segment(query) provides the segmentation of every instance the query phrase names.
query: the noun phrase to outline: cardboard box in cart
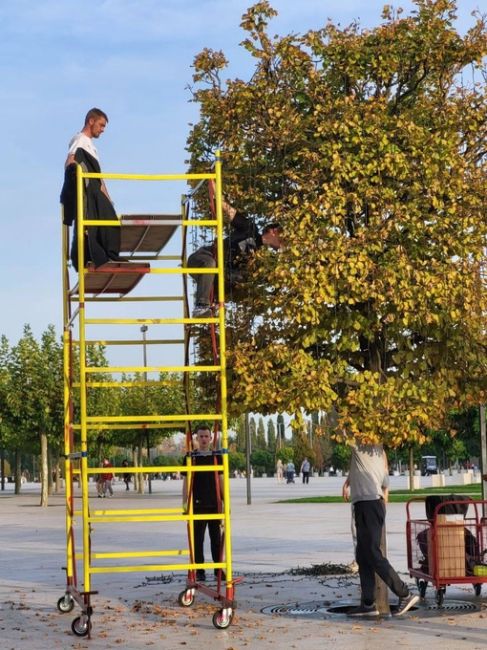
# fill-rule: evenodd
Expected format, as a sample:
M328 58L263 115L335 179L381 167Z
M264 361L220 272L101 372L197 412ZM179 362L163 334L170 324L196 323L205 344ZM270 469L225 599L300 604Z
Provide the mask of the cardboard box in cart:
M464 577L466 573L465 538L464 517L459 514L446 515L439 514L436 518L436 541L434 538L434 528L433 527L428 530L428 564L431 575L436 575L435 568L436 558L438 561L438 578L449 578Z

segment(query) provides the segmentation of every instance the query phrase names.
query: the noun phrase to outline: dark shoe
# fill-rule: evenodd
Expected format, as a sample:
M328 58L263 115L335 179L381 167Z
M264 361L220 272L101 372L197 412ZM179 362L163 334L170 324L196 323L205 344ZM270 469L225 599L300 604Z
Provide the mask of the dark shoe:
M215 577L218 578L219 573L221 577L221 582L226 581L226 576L224 571L223 570L215 569L214 572Z
M420 596L416 594L409 592L407 596L399 598L397 609L394 613L397 617L405 613L410 609L420 600Z
M350 608L347 612L347 616L379 616L379 611L377 608L375 603L371 604L373 605L368 605L362 604L359 606Z
M212 315L212 310L210 305L197 304L193 310L192 315L193 318L200 318L211 317Z
M196 571L196 581L198 582L202 582L206 581L206 575L205 570L200 569Z

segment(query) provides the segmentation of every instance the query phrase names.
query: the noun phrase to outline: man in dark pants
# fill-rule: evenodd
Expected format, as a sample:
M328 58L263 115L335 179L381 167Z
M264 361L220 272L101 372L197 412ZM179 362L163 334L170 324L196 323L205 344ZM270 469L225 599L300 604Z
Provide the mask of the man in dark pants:
M221 470L216 477L214 472L194 472L193 477L192 494L193 514L215 514L221 511L220 504L223 492L223 484ZM204 563L204 540L206 528L208 527L211 551L213 562L221 562L221 520L194 520L194 557L195 563L200 564ZM211 465L214 461L214 452L210 451L210 446L212 438L210 429L203 425L198 427L195 433L198 445L198 451L192 455L192 464L197 465ZM188 495L188 485L186 475L183 482L183 508L187 509ZM196 580L201 582L206 580L206 574L204 569L196 569ZM225 574L221 570L221 579L225 580ZM220 497L218 500L217 487L217 480ZM215 569L213 574L218 575L219 570ZM217 460L220 465L221 455Z
M223 245L224 251L224 258L225 280L228 286L232 287L242 281L246 264L251 255L262 246L267 246L275 250L279 250L281 246L281 230L279 224L271 223L264 227L260 234L253 221L238 211L224 200L222 200L223 211L230 223L230 235L224 239ZM212 315L212 298L217 302L212 295L212 289L216 289L215 274L192 274L196 287L195 306L192 313L193 318L202 318ZM188 268L216 268L216 249L214 245L200 247L190 255L187 261Z
M388 481L387 462L382 445L359 445L353 447L349 476L343 490L344 497L348 500L350 494L353 506L357 538L356 559L358 564L362 594L362 604L347 613L353 616L375 616L379 614L375 601L375 575L377 574L399 598L396 615L402 615L418 602L419 596L411 593L407 585L402 581L381 550L381 540L385 519L385 497L387 493Z

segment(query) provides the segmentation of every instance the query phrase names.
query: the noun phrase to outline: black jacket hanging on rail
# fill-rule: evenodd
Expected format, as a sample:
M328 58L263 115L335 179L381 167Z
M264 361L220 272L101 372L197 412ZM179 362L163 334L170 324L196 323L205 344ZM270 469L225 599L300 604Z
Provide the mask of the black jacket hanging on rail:
M111 260L119 260L121 234L120 227L112 226L91 226L86 229L85 244L85 263L92 261L96 268ZM76 179L76 164L72 163L66 168L64 182L61 193L60 200L64 207L64 213L63 224L70 226L74 224L74 229L71 250L71 259L76 270L78 269L77 228L76 224L77 208ZM84 179L84 197L85 219L96 220L117 220L117 216L112 204L101 188L101 179ZM82 166L83 171L91 173L101 173L99 162L95 158L82 148L78 148L75 153L75 161Z

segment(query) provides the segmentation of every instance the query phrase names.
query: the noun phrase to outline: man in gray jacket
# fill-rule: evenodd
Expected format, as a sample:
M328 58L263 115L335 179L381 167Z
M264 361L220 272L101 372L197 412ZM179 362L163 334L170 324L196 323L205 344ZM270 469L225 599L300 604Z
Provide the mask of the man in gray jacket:
M400 598L395 614L402 615L418 602L419 596L411 593L406 583L403 582L382 552L380 546L385 517L385 496L389 483L386 457L382 445L358 445L353 447L349 475L343 490L344 499L352 501L357 536L356 559L358 564L362 595L362 604L347 613L351 615L362 616L375 616L379 614L375 601L375 573L379 576L392 591Z

